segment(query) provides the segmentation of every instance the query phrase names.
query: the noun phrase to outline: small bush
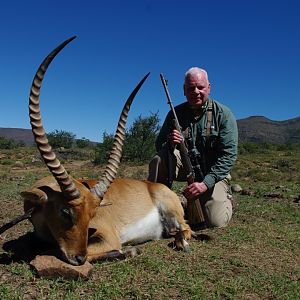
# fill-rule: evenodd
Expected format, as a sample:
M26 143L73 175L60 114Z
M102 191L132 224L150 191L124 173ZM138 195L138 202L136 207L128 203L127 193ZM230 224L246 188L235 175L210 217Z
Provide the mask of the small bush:
M281 159L277 161L276 164L276 168L280 170L281 171L287 171L291 168L291 164L289 160L283 159Z
M126 133L125 137L123 150L122 161L127 162L136 163L138 164L148 162L152 158L155 153L155 140L158 132L160 128L158 114L152 114L148 117L144 117L140 116L135 120L133 124ZM114 138L113 134L108 134L104 131L103 138L103 142L98 144L95 149L95 153L94 164L102 164L106 163L110 153L113 144Z
M101 164L105 164L107 161L113 144L114 138L114 136L105 132L103 134L103 142L98 144L97 145L95 148L95 154L94 158L93 163L98 165Z
M258 144L250 142L246 142L239 144L238 151L239 149L239 154L252 154L267 153L273 147L269 144L264 143Z
M53 148L63 148L70 149L73 145L75 138L75 134L73 134L73 133L61 130L55 130L55 131L48 133L47 136L48 140L50 144Z
M12 165L16 162L14 160L10 159L3 159L2 161L1 159L1 164L4 165Z
M20 141L20 142L15 141L15 140L3 137L0 137L0 149L15 149L21 147L25 146L24 145L24 143Z
M82 139L77 139L76 142L76 146L79 148L85 148L89 147L91 143L90 140L83 137Z

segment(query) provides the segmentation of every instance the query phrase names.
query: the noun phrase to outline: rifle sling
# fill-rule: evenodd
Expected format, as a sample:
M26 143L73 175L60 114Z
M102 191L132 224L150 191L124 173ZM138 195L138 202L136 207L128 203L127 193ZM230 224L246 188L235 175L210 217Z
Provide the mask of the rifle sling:
M212 100L209 99L208 101L207 116L206 133L206 144L209 141L211 133L212 127L213 129L212 124L213 108L213 104Z

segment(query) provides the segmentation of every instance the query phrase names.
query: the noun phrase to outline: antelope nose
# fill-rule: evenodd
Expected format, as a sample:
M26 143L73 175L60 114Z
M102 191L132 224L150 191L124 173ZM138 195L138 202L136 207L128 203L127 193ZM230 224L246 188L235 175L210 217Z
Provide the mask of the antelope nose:
M75 258L78 264L80 265L84 264L86 260L86 256L80 255L76 255Z

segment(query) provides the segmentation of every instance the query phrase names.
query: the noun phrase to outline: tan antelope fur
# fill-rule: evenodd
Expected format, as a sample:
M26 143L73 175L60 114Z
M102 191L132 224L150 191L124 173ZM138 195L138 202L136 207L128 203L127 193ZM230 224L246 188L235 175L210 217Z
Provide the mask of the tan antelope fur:
M38 237L43 240L57 244L64 260L73 265L82 265L86 260L91 261L112 257L123 257L122 246L127 245L134 245L148 241L174 236L177 250L188 250L187 240L191 238L192 231L184 219L184 212L179 199L175 193L162 184L125 178L115 179L120 161L125 133L124 129L131 104L136 94L148 76L148 73L137 86L127 100L122 111L117 128L111 153L103 175L97 180L89 180L75 179L70 176L59 161L48 142L42 123L40 112L39 100L40 90L45 72L53 59L74 37L67 40L50 53L41 64L34 78L29 99L29 111L31 124L36 143L43 159L52 175L42 179L35 183L30 190L21 193L24 199L24 208L25 212L33 208L30 220Z

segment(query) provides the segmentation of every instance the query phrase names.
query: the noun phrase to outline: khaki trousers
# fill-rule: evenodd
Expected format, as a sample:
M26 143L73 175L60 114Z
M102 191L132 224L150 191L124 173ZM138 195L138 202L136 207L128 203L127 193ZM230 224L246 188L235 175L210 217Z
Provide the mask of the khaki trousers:
M217 182L213 188L205 192L200 198L202 209L204 213L207 225L211 227L218 227L218 228L227 226L231 219L233 211L232 202L232 194L231 196L229 181L231 177L229 174L226 178L219 182ZM179 151L176 148L173 154L167 148L163 148L149 163L149 174L148 179L149 181L162 183L171 188L173 180L178 181L186 181L186 174L182 167L182 165Z

